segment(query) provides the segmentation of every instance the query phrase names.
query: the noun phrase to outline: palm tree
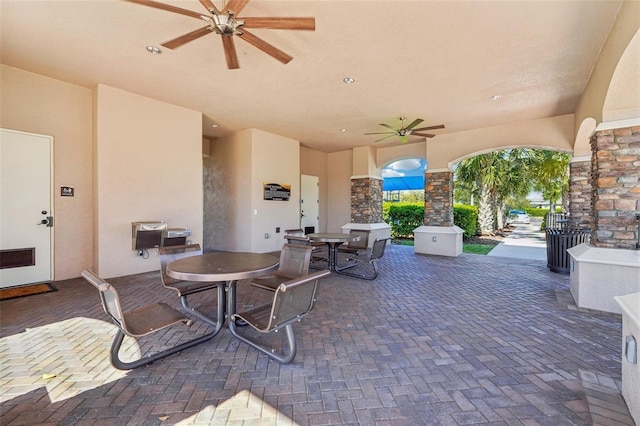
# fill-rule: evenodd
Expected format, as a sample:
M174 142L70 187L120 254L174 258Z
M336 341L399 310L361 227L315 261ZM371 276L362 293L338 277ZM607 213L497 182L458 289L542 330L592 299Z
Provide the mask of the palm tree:
M522 150L507 150L478 155L461 161L455 171L455 180L461 186L475 189L475 195L478 200L478 222L480 233L484 235L491 234L496 228L502 228L505 215L505 207L507 198L512 196L521 197L526 195L531 189L540 190L545 198L551 200L551 211L555 211L554 201L568 194L569 181L568 176L568 165L571 158L570 154L544 150L526 149Z
M506 150L483 154L461 161L456 169L456 179L468 187L475 187L478 200L478 221L480 233L484 235L492 234L495 229L504 227L505 207L505 202L508 197L514 195L524 195L529 192L530 186L527 173L527 156L523 154L522 150Z
M524 197L530 192L531 186L527 171L528 169L528 160L525 150L507 150L502 152L499 168L500 174L496 180L496 188L493 196L496 214L497 228L502 229L504 224L506 205L506 200L510 197Z
M482 235L487 235L492 233L494 229L494 217L492 205L492 193L495 187L498 176L500 153L496 152L483 154L470 158L461 161L456 169L456 173L457 179L470 186L474 185L477 190L478 208L478 220L479 230Z
M529 173L535 190L541 191L544 198L550 200L550 211L555 213L555 201L562 199L564 203L567 198L569 190L569 164L571 159L571 155L567 153L545 150L528 150L530 158L529 165Z

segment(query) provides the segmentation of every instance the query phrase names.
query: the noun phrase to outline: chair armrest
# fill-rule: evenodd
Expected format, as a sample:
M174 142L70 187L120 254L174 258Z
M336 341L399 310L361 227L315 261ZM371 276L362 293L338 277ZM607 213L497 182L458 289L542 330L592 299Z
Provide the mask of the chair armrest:
M287 281L279 285L278 289L282 292L286 292L288 290L304 284L330 275L332 273L328 270L322 270Z

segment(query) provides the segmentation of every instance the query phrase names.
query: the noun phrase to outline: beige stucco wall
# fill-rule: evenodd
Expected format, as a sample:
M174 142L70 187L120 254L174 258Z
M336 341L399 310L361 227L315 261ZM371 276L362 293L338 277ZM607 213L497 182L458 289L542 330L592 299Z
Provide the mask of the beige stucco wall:
M351 182L353 162L353 151L349 150L331 153L327 155L327 209L328 213L327 224L327 232L342 232L342 226L351 222Z
M381 177L381 170L377 165L376 152L376 148L372 146L365 146L361 147L357 147L353 148L353 154L352 177Z
M210 184L205 178L205 197L207 228L207 234L213 232L211 249L238 251L266 252L279 250L284 242L284 229L299 227L300 168L299 164L300 152L298 141L255 129L246 129L211 142L211 157L205 161L205 175L213 176ZM289 201L264 200L263 183L275 183L291 185L291 197ZM213 180L218 180L223 185L216 185ZM276 227L280 227L280 233L276 233Z
M250 248L251 232L249 224L251 220L251 165L248 160L251 156L251 130L245 130L211 141L211 156L205 163L207 173L213 176L211 180L205 179L205 201L206 209L205 216L207 231L206 240L209 241L205 247L211 249L234 251L246 251Z
M253 146L251 158L252 166L252 211L259 213L252 215L252 251L259 252L265 252L280 250L284 241L284 230L299 227L300 207L299 203L300 195L300 146L299 141L252 128L252 138ZM291 185L290 201L264 200L264 183L274 183ZM276 234L276 227L280 227L280 233Z
M95 220L94 235L97 252L94 267L97 273L104 277L120 276L150 271L159 269L159 261L154 249L149 249L149 258L145 259L132 249L131 232L131 221L163 220L171 227L188 227L192 230L191 241L202 243L203 198L202 193L202 146L201 113L134 94L104 85L98 85L94 92L95 124L94 157L94 190Z
M481 153L510 148L519 148L532 147L565 151L571 151L574 138L573 129L573 113L554 117L515 123L463 132L452 133L439 136L433 139L428 140L426 149L427 169L431 171L449 170L453 163L470 156Z
M325 232L327 229L327 198L328 194L327 189L327 153L300 146L300 173L306 175L314 176L318 177L319 189L319 232Z
M481 153L510 148L519 148L534 147L565 151L570 152L574 138L573 133L574 114L568 114L549 118L512 123L506 125L440 135L425 142L391 147L379 148L376 153L376 160L379 167L383 167L395 161L410 158L426 159L428 171L438 171L449 170L452 164L464 158Z
M54 234L54 280L63 280L79 276L82 270L92 265L92 187L91 164L92 112L92 94L90 89L46 77L1 64L0 73L0 127L35 133L50 135L54 137L53 215L55 219ZM61 197L59 189L63 184L75 187L75 197Z

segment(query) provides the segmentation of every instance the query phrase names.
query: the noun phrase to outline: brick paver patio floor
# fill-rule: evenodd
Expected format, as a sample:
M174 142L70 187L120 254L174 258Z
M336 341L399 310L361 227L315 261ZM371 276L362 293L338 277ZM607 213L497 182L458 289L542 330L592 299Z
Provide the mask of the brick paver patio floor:
M380 264L381 273L374 282L335 276L322 281L316 309L295 327L299 348L293 364L281 365L232 337L227 328L210 341L140 369L119 372L110 365L108 355L115 328L103 313L96 290L81 278L56 283L57 292L0 302L0 423L4 425L54 424L131 425L178 424L281 425L458 425L481 424L512 425L634 425L620 394L621 316L577 309L570 295L568 277L548 272L545 262L464 254L456 258L416 255L411 247L390 246ZM179 308L178 296L161 286L157 272L110 280L119 289L126 310L161 300ZM139 340L127 339L127 353L154 351L208 329L197 321L193 327L175 326ZM269 294L239 283L239 303L250 306L266 299ZM215 290L195 297L193 306L214 307Z

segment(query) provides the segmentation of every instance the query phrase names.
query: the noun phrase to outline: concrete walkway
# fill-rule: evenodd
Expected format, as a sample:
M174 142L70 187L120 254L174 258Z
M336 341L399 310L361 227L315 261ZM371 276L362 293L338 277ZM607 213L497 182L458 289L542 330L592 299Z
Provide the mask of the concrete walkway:
M488 256L506 257L523 259L541 260L547 262L545 233L540 230L541 218L531 218L531 224L514 224L516 228L505 240L488 253Z

